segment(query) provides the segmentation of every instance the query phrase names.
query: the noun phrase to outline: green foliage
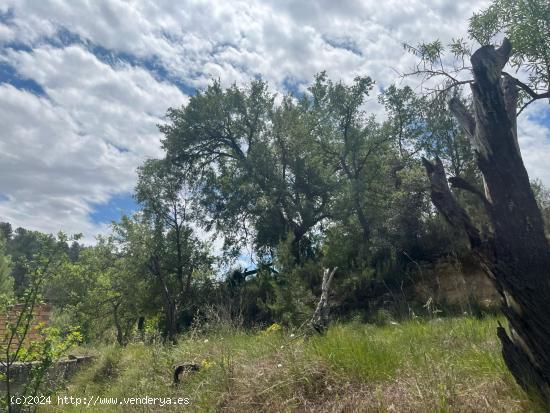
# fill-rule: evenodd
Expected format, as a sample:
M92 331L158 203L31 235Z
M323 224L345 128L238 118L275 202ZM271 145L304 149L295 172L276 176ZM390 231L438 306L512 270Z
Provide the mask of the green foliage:
M64 331L78 324L86 342L104 340L126 345L136 339L154 339L156 328L170 341L202 319L228 320L236 326L264 325L275 322L297 326L309 318L319 298L322 269L338 266L331 301L335 314L345 320L357 316L366 320L378 304L372 293L384 285L385 291L400 288L421 262L461 253L461 240L431 208L420 155L439 156L455 175L478 180L471 147L440 101L418 96L410 87L388 86L378 98L388 115L382 123L364 109L375 82L369 77L358 77L350 84L330 81L325 73L319 73L304 95L275 98L264 81L254 80L248 86L223 88L217 81L192 97L187 105L167 111L168 123L160 127L166 157L146 161L139 169L135 195L140 211L113 224L111 236L98 238L96 245L88 247L18 228L13 234L9 225L0 227L9 238L7 248L14 261L13 274L19 295L30 280L24 262L33 263L41 249L57 246L65 258L45 285L45 295L54 305L54 325ZM225 281L215 271L209 243L198 239L196 227L213 232L224 240L222 264L232 264L244 247L251 248L259 263L259 271L249 275L242 269L231 271ZM438 42L419 50L428 59L435 60L444 50ZM467 209L475 210L480 202L466 195L460 198ZM452 48L457 54L462 44L459 40Z
M536 179L532 184L532 188L535 195L536 200L543 217L545 225L545 231L548 237L550 234L550 190L542 184L542 182Z
M326 410L438 410L460 409L475 389L496 382L491 394L497 408L515 402L531 407L519 394L496 351L495 320L453 319L397 323L397 316L411 313L403 287L423 265L448 256L467 257L462 236L451 230L431 205L421 156L440 157L449 173L481 186L471 144L445 106L445 97L460 98L461 73L471 52L465 39L455 39L446 47L439 41L404 47L420 59L415 71L428 80L442 76L446 81L433 97L417 95L410 87L387 86L377 98L386 114L383 123L365 110L375 82L368 76L357 76L350 85L330 80L324 71L316 76L304 95L276 98L263 80L223 88L218 80L191 97L187 105L167 110L167 123L160 127L165 158L148 160L139 169L135 196L141 210L113 224L111 237L98 237L96 245L85 247L61 233L56 237L0 223L0 301L24 303L16 321L10 321L7 339L21 341L28 333L34 306L44 298L56 307L52 326L42 330L42 339L28 347L2 345L5 367L19 360L38 360L25 392L36 395L50 364L76 343L118 342L121 346L105 348L98 362L79 376L70 390L125 398L128 394L177 395L185 389L199 409L208 410L311 410L321 406ZM549 5L542 0L494 0L487 9L471 17L469 35L485 45L504 33L513 43L512 67L530 72L529 84L516 83L532 98L547 96L550 80ZM358 323L333 325L325 335L305 340L284 329L299 327L310 318L319 297L322 269L338 267L330 300L334 318L374 321L380 327ZM234 268L225 279L215 272L209 243L199 239L196 227L224 238L222 264L232 264L247 246L259 262L257 272ZM201 364L202 371L184 381L183 389L169 388L171 363L184 359ZM487 224L478 198L457 191L456 197L481 229ZM539 182L532 185L550 233L550 194ZM399 400L382 393L401 380ZM356 390L366 401L348 400L341 407L335 404ZM456 58L450 67L445 64L448 51ZM165 346L157 339L159 333L173 345ZM259 335L239 328L263 328ZM407 305L400 315L397 302ZM497 387L508 390L504 398Z
M517 72L528 72L528 82L515 82L520 87L518 104L523 108L535 100L550 97L550 36L550 6L546 0L493 0L487 8L479 12L474 13L469 22L469 37L484 46L498 44L504 36L511 42L512 48L509 63ZM438 40L413 46L404 43L404 49L418 57L418 62L410 75L418 75L425 80L435 79L442 83L436 89L439 97L456 93L458 88L469 81L463 79L462 72L471 69L467 62L471 54L471 45L463 39L453 39L447 48ZM453 55L454 61L445 58L447 51Z
M437 39L431 42L419 44L416 48L406 44L403 45L405 49L417 56L422 60L433 64L439 62L441 59L442 54L444 50L444 45Z
M5 239L5 254L9 255L11 259L11 272L14 282L15 295L20 296L27 287L31 281L30 278L28 263L34 262L47 250L51 250L55 248L64 253L69 261L75 261L82 247L77 241L81 238L80 234L71 237L70 239L62 233L58 234L57 238L52 235L44 234L37 231L32 231L22 228L18 228L13 232L10 223L2 222L0 226L1 233L0 238Z
M200 299L195 293L212 274L212 259L209 252L208 244L199 240L194 233L181 210L176 208L173 217L173 221L169 224L160 214L137 214L131 218L125 217L113 226L114 234L114 243L121 267L114 271L114 275L126 270L129 278L121 282L128 290L126 303L134 309L130 312L135 323L140 316L155 317L162 313L163 334L173 341L178 331L191 323L192 314L196 313L196 306ZM135 286L143 286L136 290Z
M5 250L5 241L2 235L0 233L0 302L6 303L12 298L13 294L13 290L14 284L13 279L11 275L11 262L10 257L6 255Z
M388 117L381 123L364 109L374 83L370 77L358 77L350 84L330 81L325 73L319 73L303 96L285 96L277 102L264 81L254 80L247 86L222 88L218 81L193 96L185 107L169 109L167 124L160 126L166 158L147 161L139 168L135 196L142 210L113 224L112 236L99 237L95 246L84 247L63 237L54 237L5 225L0 229L8 236L7 251L12 257L16 291L21 295L30 280L26 263L34 263L43 249L56 247L65 257L45 284L45 295L54 305L54 325L64 332L78 324L86 342L104 340L126 345L135 339L156 338L155 328L170 341L203 317L230 321L235 325L253 326L275 322L297 326L309 318L319 298L322 268L338 266L331 299L334 312L344 319L358 316L366 320L377 305L372 293L375 283L397 289L421 262L460 252L460 240L431 209L419 154L438 155L456 175L477 179L470 145L441 103L417 95L408 87L388 86L379 97ZM233 271L223 283L214 272L209 243L199 240L194 227L215 231L224 241L225 265L238 256L244 246L251 247L261 265L272 263L270 272L264 269L247 277L242 270ZM432 60L444 49L436 42L421 51ZM465 195L462 200L467 208L476 208L476 201Z
M65 262L53 276L47 286L46 294L57 310L55 314L54 323L61 329L67 328L73 325L79 325L86 341L96 338L105 337L110 331L111 325L117 329L117 339L121 339L122 343L127 341L139 315L144 314L149 297L148 291L150 286L146 279L133 271L128 259L120 254L112 238L98 237L97 244L81 251L78 262Z
M458 318L433 322L413 321L381 327L357 323L333 325L325 335L306 340L292 335L292 331L283 329L266 334L263 330L255 334L231 329L216 332L206 336L196 335L188 337L175 346L132 344L123 349L104 346L98 359L93 365L79 373L67 390L61 390L58 395L92 394L102 397L127 397L134 394L147 394L153 397L175 397L183 395L190 397L192 411L216 411L269 412L311 410L360 411L538 411L537 406L527 399L506 369L494 333L498 320L493 318L479 320L471 318ZM179 386L170 386L172 365L183 360L204 366L198 373L187 375ZM51 406L44 411L80 411L77 406ZM109 406L109 411L128 411L128 406ZM89 411L105 411L105 406L90 406ZM178 411L166 406L165 411Z
M225 237L224 249L228 257L235 257L244 244L251 242L261 254L268 254L290 231L295 236L294 254L297 259L310 253L309 232L326 217L331 203L332 172L313 144L314 133L308 126L308 107L306 98L298 102L290 97L285 97L281 105L274 106L274 97L268 92L266 82L254 81L245 89L234 85L224 90L217 82L193 96L185 108L168 110L169 124L160 127L165 136L164 143L168 161L185 171L193 171L194 195L203 209L207 229L214 227Z
M350 86L340 83L334 83L328 79L324 72L316 76L315 81L309 89L311 96L310 100L303 100L303 106L308 109L310 126L315 132L315 149L323 155L325 162L329 164L337 184L334 188L334 205L329 222L338 223L351 228L357 227L361 234L358 261L367 261L370 237L375 229L379 203L372 200L386 184L388 179L385 173L387 169L386 161L391 157L392 138L380 126L373 117L364 111L363 107L374 82L368 77L357 77Z
M511 63L517 70L521 68L528 71L530 75L530 86L535 90L549 91L550 85L550 31L550 4L545 0L493 0L488 8L471 16L469 30L470 36L484 46L494 41L497 36L504 34L511 42L513 46Z
M449 110L446 103L440 99L433 99L432 101L428 101L426 107L426 133L422 140L422 145L428 155L432 157L439 156L442 161L449 172L456 176L479 180L477 168L474 161L474 154L469 140L456 120Z
M271 312L272 319L280 322L285 325L298 327L307 321L313 313L317 299L313 294L311 287L307 283L308 279L317 278L321 271L318 264L308 261L307 263L293 268L293 270L286 272L272 280L272 284L274 293L273 301L267 304Z
M42 395L52 394L55 389L41 387L48 372L52 365L63 356L71 349L82 342L83 338L78 328L72 328L68 331L62 333L61 331L53 327L48 327L42 326L40 329L41 340L32 341L28 347L23 348L20 354L20 360L31 361L35 362L29 374L21 395L27 395L34 396L39 393Z
M388 120L386 123L387 132L397 147L400 158L409 157L419 151L423 141L421 139L426 132L426 123L424 119L424 112L427 106L426 99L416 94L410 87L406 86L400 89L394 85L390 85L379 97L379 100L384 106L388 115Z
M227 173L216 175L214 182L197 173L202 186L197 194L202 203L206 192L217 197L222 192L217 185L227 185L224 190L231 194L241 191L245 182L255 190L238 198L248 212L242 222L253 225L252 241L255 253L266 261L274 259L279 274L262 273L243 281L237 292L230 292L231 313L244 318L245 324L277 321L292 325L299 324L313 309L318 295L322 268L338 266L342 275L335 283L335 308L340 315L364 314L369 310L364 293L373 281L388 281L393 289L410 276L409 267L417 268L418 262L460 252L460 237L448 230L431 207L419 154L438 155L457 175L477 177L470 145L441 103L417 96L410 88L388 87L379 98L389 116L382 125L363 110L364 104L373 83L369 77L357 77L351 85L331 82L322 72L309 88L309 94L299 98L286 97L280 105L272 105L274 131L252 140L253 145L263 142L264 148L271 148L271 171L277 168L281 156L283 173L294 174L287 188L265 169L257 176L236 160L240 155L227 156L226 162L241 170L239 181L229 180ZM285 218L290 216L285 193L299 182L306 182L302 189L316 186L321 197L319 206L327 212L314 226L303 225L304 233L294 231L297 227ZM194 163L175 161L198 156L217 172L224 167L218 157L208 158L206 152L197 153L189 140L198 138L175 121L190 116L185 108L174 114L173 125L165 127L166 141L178 149L168 150L167 160L180 168L184 163L190 169ZM246 96L252 89L232 88L224 91L216 83L198 99L221 100L224 106L228 95ZM240 150L254 168L263 164L245 144ZM306 169L298 169L289 157L295 153L308 157ZM292 207L297 220L312 222L303 209ZM268 183L282 194L269 196L262 185ZM225 215L232 206L219 204L219 212ZM210 214L215 223L223 222L224 218ZM465 205L475 205L476 201L464 198ZM302 196L296 193L292 202L300 201ZM235 222L231 228L233 236L239 224ZM224 145L223 142L209 140L210 144ZM229 144L228 151L238 151ZM216 138L205 134L204 139Z
M30 260L20 256L19 263L26 276L27 286L20 294L18 305L14 306L9 305L2 309L5 313L7 322L6 326L6 334L0 342L0 363L5 373L3 378L6 382L6 391L4 404L11 411L10 399L13 394L12 381L13 363L24 361L35 361L28 380L23 390L23 395L35 396L40 389L46 372L54 360L79 341L81 337L77 331L73 330L61 337L58 330L45 328L39 325L42 330L40 339L29 343L29 335L32 329L36 328L34 320L36 308L41 304L44 291L44 287L68 260L68 254L64 247L68 239L66 235L60 232L56 238L40 233L33 233L33 239L38 247Z

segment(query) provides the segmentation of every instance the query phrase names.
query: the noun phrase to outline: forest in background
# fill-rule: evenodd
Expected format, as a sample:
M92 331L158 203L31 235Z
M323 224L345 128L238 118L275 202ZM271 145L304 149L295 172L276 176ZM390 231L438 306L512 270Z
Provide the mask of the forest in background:
M351 85L334 83L320 73L304 96L285 96L278 103L263 81L254 81L249 86L223 89L216 83L192 97L187 106L169 110L169 123L162 126L167 158L147 161L140 169L135 195L141 210L112 224L112 235L99 237L96 245L84 246L62 234L53 236L2 224L3 248L3 257L2 283L4 294L20 295L28 287L34 271L31 264L36 257L50 254L52 259L43 288L43 298L54 306L57 323L64 327L79 326L86 340L116 336L123 345L140 329L156 330L172 341L198 318L213 316L247 327L276 323L298 326L310 317L319 298L323 268L338 267L334 284L334 313L343 320L357 318L367 321L384 309L394 318L426 314L425 302L411 294L403 295L403 288L417 281L423 266L443 261L475 269L464 234L450 227L432 205L421 156L440 157L449 172L483 187L470 143L442 102L416 95L411 88L390 86L379 98L386 111L386 119L380 122L362 109L374 84L370 78L359 78ZM474 216L480 229L489 225L477 197L457 191L462 206ZM541 183L532 184L549 231L550 193ZM199 231L211 231L224 240L221 255L215 256L211 243L198 236ZM253 260L246 269L234 264L244 251L253 251Z
M445 106L415 94L411 88L390 86L379 98L386 111L386 119L380 122L362 109L375 82L359 77L352 86L332 82L321 73L309 89L310 95L286 96L276 103L263 81L253 81L248 87L223 89L216 83L192 97L187 107L169 110L170 123L163 126L167 158L147 161L140 169L135 195L141 210L112 224L112 236L99 237L96 245L84 246L62 234L55 236L2 224L3 258L3 293L21 296L34 276L32 264L36 257L50 254L52 260L43 288L43 298L54 306L56 323L66 329L78 325L87 341L118 338L121 345L128 342L141 329L156 331L172 341L199 319L215 317L242 327L264 326L274 323L298 326L310 317L319 298L323 268L336 268L332 311L341 319L373 320L383 308L391 319L427 314L423 300L402 292L418 279L423 267L442 261L473 267L464 235L450 227L432 205L420 156L439 156L452 174L482 185L469 142ZM460 193L462 205L477 217L479 226L487 225L477 198ZM540 183L533 184L543 212L550 217L550 194ZM221 254L215 257L212 244L196 234L209 230L224 240ZM234 263L251 249L253 260L246 269Z

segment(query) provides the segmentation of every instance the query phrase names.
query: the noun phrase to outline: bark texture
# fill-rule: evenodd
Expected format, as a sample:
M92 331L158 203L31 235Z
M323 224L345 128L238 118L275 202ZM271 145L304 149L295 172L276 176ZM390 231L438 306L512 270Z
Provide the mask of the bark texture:
M502 345L502 351L505 362L519 384L527 390L533 392L550 407L550 253L549 242L545 235L542 215L538 207L522 160L517 141L516 118L517 86L502 70L510 55L512 46L506 38L501 47L485 46L477 50L471 57L474 81L471 85L473 97L473 114L457 99L451 100L449 107L472 141L476 154L476 161L484 177L485 194L458 178L448 179L453 186L470 191L482 199L492 226L492 233L482 236L464 210L458 203L450 190L443 166L439 158L432 162L423 159L431 185L431 196L434 204L451 225L463 229L468 236L472 249L479 259L485 271L493 281L502 298L502 310L508 321L508 331L499 325L497 333Z
M329 310L328 299L331 285L333 277L338 267L334 267L332 271L325 269L323 273L321 293L320 299L310 322L310 325L312 329L319 333L323 333L328 326L329 320Z

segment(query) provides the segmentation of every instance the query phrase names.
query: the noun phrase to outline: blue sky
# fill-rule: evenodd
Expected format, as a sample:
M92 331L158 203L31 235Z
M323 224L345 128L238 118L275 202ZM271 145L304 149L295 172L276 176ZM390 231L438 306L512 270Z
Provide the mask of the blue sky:
M128 215L134 212L139 208L131 193L127 193L125 194L117 194L113 196L105 203L92 204L93 211L89 214L91 221L98 223L108 223L112 221L119 221L122 215Z
M171 1L73 0L4 0L0 6L0 192L0 220L7 220L14 225L55 233L61 229L69 233L83 232L88 243L93 241L93 235L108 232L108 222L136 209L131 194L136 181L136 167L146 159L162 156L157 127L169 107L184 105L197 88L203 88L213 79L219 79L223 85L244 84L251 78L262 77L268 81L273 91L301 93L316 73L326 70L331 78L351 81L356 75L370 75L380 87L396 82L414 84L414 79L402 80L397 74L411 68L415 58L403 52L401 42L415 43L439 38L446 44L453 38L466 36L467 18L483 4L478 1L414 0L367 1L352 0L254 1ZM520 122L520 145L530 175L550 185L550 173L546 165L550 156L550 111L546 103L532 106ZM374 114L383 115L374 95L366 107Z

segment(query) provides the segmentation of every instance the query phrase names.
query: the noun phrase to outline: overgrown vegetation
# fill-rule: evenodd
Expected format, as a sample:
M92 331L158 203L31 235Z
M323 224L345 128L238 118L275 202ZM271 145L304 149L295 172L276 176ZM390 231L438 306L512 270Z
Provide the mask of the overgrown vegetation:
M5 387L5 396L0 401L0 407L6 408L11 413L15 408L11 400L14 395L32 398L41 395L52 393L54 389L42 385L49 369L55 361L61 357L66 351L81 341L81 337L78 328L70 328L62 334L56 327L49 327L42 321L36 319L36 311L42 302L43 285L59 270L60 266L67 258L65 248L67 238L60 233L57 239L36 233L35 238L40 247L30 260L18 260L19 268L24 269L25 279L25 287L18 295L19 302L15 302L13 291L5 292L0 303L0 313L3 317L2 334L0 338L0 379ZM16 375L15 366L20 363L32 363L26 381L19 384L20 389L15 390ZM9 262L0 255L0 264ZM0 269L6 271L7 265Z
M189 411L212 411L271 412L298 411L324 412L337 411L419 411L498 412L543 411L525 397L508 372L499 354L499 344L494 332L498 320L490 317L483 320L467 318L413 320L405 323L380 326L357 323L333 325L325 335L306 340L285 329L247 331L217 326L213 332L192 331L175 346L156 344L131 343L123 349L112 346L101 347L97 362L91 367L82 371L60 395L96 395L103 398L139 397L190 397ZM172 386L170 372L173 364L184 360L202 365L200 372L187 375L177 387ZM155 406L96 406L89 411L155 411ZM78 407L65 406L61 409L57 406L42 411L80 411ZM181 407L164 407L162 411L181 411Z

